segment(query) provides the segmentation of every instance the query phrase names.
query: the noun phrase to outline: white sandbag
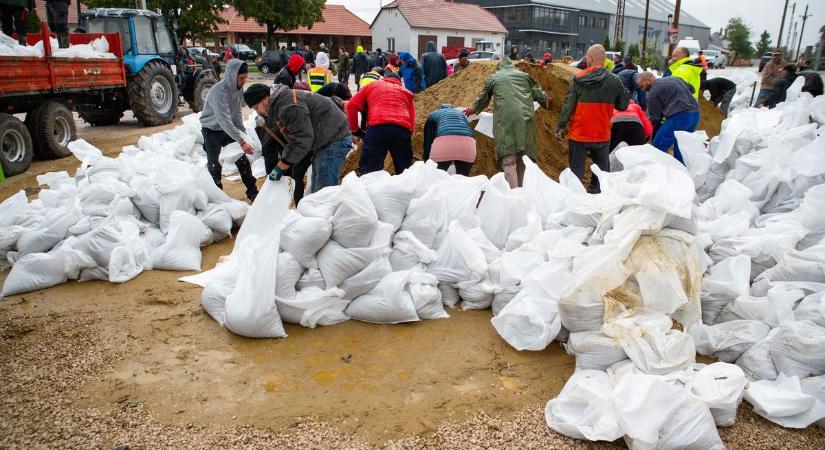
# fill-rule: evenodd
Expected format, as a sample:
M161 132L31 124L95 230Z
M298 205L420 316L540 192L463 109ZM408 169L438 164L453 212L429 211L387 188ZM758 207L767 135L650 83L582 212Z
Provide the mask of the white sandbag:
M741 354L766 337L772 328L766 323L755 320L736 320L728 322L718 323L712 326L701 324L695 324L688 330L695 343L697 353L707 356L712 355L725 362L734 362Z
M476 206L478 205L482 188L488 183L488 179L484 176L478 176L474 177L452 177L435 183L431 188L434 193L443 199L443 207L446 213L446 224L455 221L465 230L471 229L479 226L478 220L476 216ZM426 193L424 198L429 197Z
M816 398L822 403L825 404L825 376L819 376L817 377L809 377L801 380L801 386L803 392ZM816 425L820 428L825 428L825 417L816 422Z
M491 309L494 316L499 314L502 309L513 300L517 294L521 291L521 285L511 286L502 287L494 293Z
M457 284L459 295L462 300L462 309L465 310L477 309L478 310L490 308L497 288L489 279L485 277L479 281L470 281Z
M296 285L298 281L304 273L304 268L288 251L279 253L276 265L276 288L275 295L280 298L287 299L291 299L295 298L296 292Z
M341 283L340 287L344 292L343 298L347 300L352 300L371 291L381 280L385 276L393 271L389 259L385 256L379 256L362 270L346 279ZM389 250L385 249L381 253Z
M776 286L768 290L767 297L741 296L727 304L717 318L717 322L726 322L734 320L758 320L766 323L772 327L783 325L795 321L793 307L797 301L804 297L803 291L798 289L792 289L782 286Z
M388 177L378 182L372 183L365 183L367 193L375 208L379 220L392 225L393 229L397 229L401 226L415 191L415 186L407 182L401 177ZM373 172L376 173L387 173L385 172Z
M522 289L491 321L497 332L510 345L518 350L530 350L539 351L544 349L558 334L561 329L561 322L558 316L558 305L555 300L541 296L532 295L529 290Z
M601 330L604 334L620 342L627 355L644 373L656 375L664 374L683 369L695 362L696 349L690 335L672 328L673 323L670 317L659 313L645 314L635 314L631 310L605 322Z
M442 198L431 194L435 191L428 191L426 198L416 199L411 200L405 217L400 227L399 231L409 231L423 244L429 248L436 248L436 239L439 234L447 223L445 207Z
M288 252L306 268L316 268L315 255L329 241L333 228L331 220L315 217L305 217L291 210L283 220L284 226L281 237L281 247Z
M503 173L498 173L492 177L487 185L483 196L475 212L481 227L485 234L497 248L503 249L511 232L527 224L527 216L528 206L526 198L520 192L512 190L505 179Z
M420 268L417 270L411 270L407 285L407 289L415 306L418 317L422 320L448 318L449 316L444 309L442 302L441 293L438 287L438 282L436 276L423 272Z
M285 331L279 315L275 301L277 259L281 229L281 224L271 227L269 232L261 235L255 234L250 235L242 242L234 257L237 257L238 279L232 292L226 299L225 327L231 331L242 336L257 338L286 337Z
M427 271L437 276L440 283L453 283L477 281L486 275L488 267L483 253L478 245L470 238L457 222L452 222L449 226L447 235L442 244L438 249L438 258L428 266Z
M738 406L741 402L744 390L748 383L744 373L740 367L722 362L717 362L704 367L695 374L687 386L692 394L701 400L708 406L717 426L731 426L735 421Z
M327 219L331 219L340 203L338 196L342 188L341 186L330 186L303 198L296 208L297 212L306 217L314 217Z
M204 192L197 187L197 185L187 180L181 180L158 185L158 190L161 194L159 218L159 224L162 230L167 231L171 220L172 213L176 211L182 211L191 215L195 214L197 210L203 210L207 208L208 200Z
M219 325L224 326L226 315L226 299L233 292L237 279L237 272L235 264L226 262L224 268L220 265L213 270L215 276L207 282L201 294L201 303L204 309Z
M523 245L524 243L532 241L542 230L541 219L537 214L530 210L527 215L527 220L526 224L514 230L508 237L504 247L505 251L509 252L513 251Z
M605 317L605 304L601 296L595 295L581 295L562 298L558 304L560 318L564 327L573 333L600 330Z
M807 296L798 304L794 310L794 316L797 321L801 321L806 320L812 322L821 327L825 327L825 292L818 292L820 293L811 294Z
M542 249L530 246L519 248L513 251L508 251L503 253L490 264L489 271L490 278L493 283L500 286L514 286L519 285L528 274L546 262L545 253Z
M137 263L134 256L130 250L123 246L119 246L114 248L111 254L108 266L109 282L116 283L122 283L130 280L137 276L144 270L143 266Z
M24 255L30 253L36 253L47 252L51 249L66 237L67 230L78 221L79 216L73 207L67 206L68 207L47 211L45 219L45 227L35 230L22 233L17 243L17 249L20 255Z
M825 329L811 322L801 321L782 326L772 342L771 351L771 357L776 366L778 371L790 376L806 377L810 375L815 376L825 374Z
M547 403L545 409L545 419L548 426L553 430L568 437L579 439L613 441L625 434L618 423L616 415L610 406L609 398L614 387L604 371L577 369L567 381L558 396Z
M3 284L2 297L38 290L61 284L67 281L63 260L59 257L51 254L41 253L31 253L21 257L12 267Z
M326 285L322 273L317 269L307 269L301 276L298 281L296 285L296 290L301 290L306 289L310 287L316 287L320 289L324 290Z
M710 325L715 324L720 313L727 305L737 297L747 295L750 283L751 261L747 255L739 255L726 258L711 267L708 274L703 278L701 298L702 316L703 323Z
M601 332L571 332L564 347L568 353L576 357L576 369L603 370L620 361L627 359L627 355L619 342L602 334Z
M247 236L256 235L266 235L274 225L281 224L288 212L292 197L288 178L277 182L265 181L253 205L249 208L242 225L236 234L232 256Z
M411 271L392 272L384 277L372 291L356 298L346 307L345 314L350 318L366 322L391 324L416 321L420 320L411 296L405 289Z
M780 373L775 380L766 380L752 381L744 394L744 399L752 405L754 412L765 418L786 428L805 428L825 417L825 404L812 395L803 392L799 377L795 376L790 376Z
M111 252L120 244L122 237L120 231L113 225L106 225L97 228L88 233L78 237L75 247L76 249L85 253L92 257L97 264L102 267L108 267ZM196 236L199 243L200 238L200 228L198 227L198 233Z
M820 244L806 249L802 251L792 250L782 255L778 260L777 265L765 271L759 277L774 281L800 281L825 282L825 245Z
M689 393L686 389L668 383L659 377L641 374L632 374L622 378L613 390L610 402L617 415L617 422L625 433L625 441L630 449L724 449L724 445L719 437L712 414L703 402Z
M278 312L284 322L297 324L309 328L314 328L319 325L324 326L334 325L349 319L343 312L349 302L342 299L343 290L335 288L324 291L315 287L311 287L300 291L291 299L276 297L276 301Z
M160 220L160 213L161 193L157 188L153 180L147 177L137 178L132 181L132 186L135 191L135 195L130 199L140 211L143 217L149 222L153 224L159 224Z
M213 233L213 239L217 241L225 238L231 236L231 232L233 224L233 220L232 215L228 209L222 204L209 204L207 209L198 214L198 217L206 227L208 227Z
M442 302L446 307L450 308L454 308L460 300L458 289L449 284L445 283L439 283L438 286L441 292L442 296Z
M197 217L182 211L175 211L170 214L167 238L163 245L154 250L152 254L153 268L163 270L200 270L202 255L200 249L200 243L204 225Z
M485 259L488 264L491 263L501 256L501 251L493 244L480 227L476 227L465 231L467 236L478 245L484 255Z
M781 328L773 328L765 338L754 345L743 353L736 361L736 365L740 367L750 381L763 380L772 380L776 379L778 372L771 356L771 348L774 339L779 332Z
M336 200L339 204L332 218L333 229L332 234L332 239L345 248L356 248L368 246L375 230L378 225L378 216L365 188L354 173L350 173L343 180L340 191L336 193Z
M325 281L326 289L330 289L341 285L343 281L367 267L373 260L382 254L385 249L368 247L364 248L346 248L334 240L330 240L318 253L316 257L319 269Z
M398 231L393 238L392 252L389 257L389 261L394 271L408 270L419 264L429 264L436 260L438 255L435 251L427 247L422 243L409 231Z

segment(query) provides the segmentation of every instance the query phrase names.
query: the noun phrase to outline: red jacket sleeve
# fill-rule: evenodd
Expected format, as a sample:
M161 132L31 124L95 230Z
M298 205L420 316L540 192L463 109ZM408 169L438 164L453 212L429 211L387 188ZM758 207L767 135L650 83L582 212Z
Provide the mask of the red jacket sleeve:
M360 128L360 124L358 116L358 113L363 111L367 93L369 86L367 86L358 92L348 101L346 109L346 114L349 124L351 132L357 132Z
M414 101L414 97L411 93L408 97L409 99L409 109L410 131L414 133L415 125L415 114L416 114Z
M653 130L653 126L647 116L641 108L637 106L633 109L641 121L643 128L644 136L647 138L651 137Z

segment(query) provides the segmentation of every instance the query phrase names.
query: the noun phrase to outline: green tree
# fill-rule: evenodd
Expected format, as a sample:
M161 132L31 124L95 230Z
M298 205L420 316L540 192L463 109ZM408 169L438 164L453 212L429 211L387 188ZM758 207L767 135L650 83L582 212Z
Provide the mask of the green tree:
M614 42L612 48L610 48L614 51L620 52L624 55L624 49L626 45L625 41L624 41L620 38Z
M640 49L638 45L639 44L630 44L628 48L628 53L634 61L639 61L640 53Z
M754 50L750 41L751 30L741 17L735 17L730 19L726 28L727 34L727 38L730 43L730 48L734 53L734 60L739 59L746 59L751 57Z
M27 33L31 34L36 33L40 33L40 25L41 21L38 16L36 10L32 10L27 14L25 21L25 26Z
M771 37L770 33L766 30L761 33L759 41L756 44L756 55L760 56L771 50Z
M612 47L610 40L610 37L607 35L605 35L602 43L601 43L605 50L610 51Z
M195 38L208 35L217 30L217 25L225 22L220 15L221 10L226 6L222 0L147 0L147 9L161 12L169 25L173 26L181 42L187 37ZM134 0L84 0L84 4L91 8L100 7L134 8Z
M304 26L311 28L314 23L323 21L323 11L325 0L239 0L234 3L235 7L244 18L253 18L257 24L266 26L266 38L267 48L274 48L274 34L277 29L288 31Z

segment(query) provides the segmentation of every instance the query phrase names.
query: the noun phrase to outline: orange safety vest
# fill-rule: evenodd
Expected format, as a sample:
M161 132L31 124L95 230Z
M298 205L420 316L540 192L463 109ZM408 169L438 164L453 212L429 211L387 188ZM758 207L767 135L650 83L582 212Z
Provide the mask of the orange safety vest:
M309 81L312 92L317 92L320 88L332 81L332 72L328 69L320 67L315 67L309 71Z

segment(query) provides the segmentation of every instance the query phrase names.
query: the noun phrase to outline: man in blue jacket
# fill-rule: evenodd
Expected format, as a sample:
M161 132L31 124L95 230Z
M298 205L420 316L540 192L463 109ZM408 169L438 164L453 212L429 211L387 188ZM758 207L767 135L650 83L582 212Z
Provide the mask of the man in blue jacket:
M405 88L414 94L422 92L426 89L426 83L425 74L421 65L410 53L401 51L399 55L402 65L400 70Z

